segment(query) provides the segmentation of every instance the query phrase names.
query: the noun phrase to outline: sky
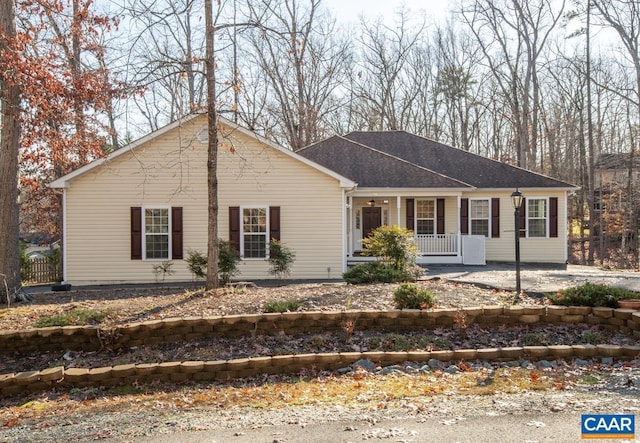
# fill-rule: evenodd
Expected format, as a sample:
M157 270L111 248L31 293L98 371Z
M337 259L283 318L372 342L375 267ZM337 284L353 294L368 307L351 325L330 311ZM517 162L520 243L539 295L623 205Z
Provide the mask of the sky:
M387 24L391 24L394 13L397 9L403 5L415 12L425 11L427 17L437 21L443 20L447 15L448 9L456 3L451 0L323 0L323 4L331 10L338 21L347 23L352 22L358 22L360 16L363 15L367 18L373 20L382 16Z

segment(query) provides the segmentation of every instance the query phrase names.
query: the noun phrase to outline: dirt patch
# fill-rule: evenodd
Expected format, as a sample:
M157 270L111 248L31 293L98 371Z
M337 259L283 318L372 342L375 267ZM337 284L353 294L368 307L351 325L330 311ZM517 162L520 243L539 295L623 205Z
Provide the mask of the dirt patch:
M301 303L300 311L383 310L395 309L392 295L398 284L351 285L344 283L313 283L309 284L295 284L276 287L255 287L224 289L218 291L188 290L172 288L134 288L103 290L84 290L38 294L34 295L33 302L13 305L9 308L0 309L0 330L22 330L35 327L39 319L79 309L94 310L106 314L100 325L106 327L129 324L140 321L175 317L212 316L263 312L265 302L295 300ZM511 304L513 292L484 289L471 285L437 281L425 281L418 284L434 293L439 308ZM539 298L524 296L521 304L538 304L544 302Z

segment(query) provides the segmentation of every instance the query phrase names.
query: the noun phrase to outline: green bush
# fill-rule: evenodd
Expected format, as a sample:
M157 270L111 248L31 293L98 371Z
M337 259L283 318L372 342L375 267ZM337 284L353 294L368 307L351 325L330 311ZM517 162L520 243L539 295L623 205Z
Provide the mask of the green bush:
M414 265L408 266L404 269L397 269L381 262L367 262L355 266L343 274L344 280L352 284L383 283L391 283L415 281L422 271L421 268Z
M277 313L292 312L298 310L302 305L302 303L297 301L290 300L288 301L270 301L266 303L263 308L263 311L267 313Z
M232 248L229 241L219 240L218 247L218 272L220 284L225 285L231 282L232 278L239 273L238 264L241 258L239 252ZM186 261L188 268L193 275L195 279L202 278L206 278L208 262L208 257L198 251L189 251Z
M27 245L24 241L20 240L19 243L20 265L21 275L21 280L24 282L30 280L32 271L31 261L27 253Z
M421 288L414 284L408 283L403 283L398 287L394 293L394 300L395 304L398 309L426 309L431 308L436 305L436 300L431 291Z
M48 270L52 280L55 281L61 281L62 269L62 250L59 248L55 248L43 253L46 258Z
M631 291L599 284L586 283L583 285L562 290L559 290L557 294L547 295L554 305L573 306L607 307L614 308L619 307L618 300L625 299L639 298L638 293Z
M159 263L152 265L152 271L155 277L156 283L160 282L160 277L163 284L167 276L172 276L175 272L173 269L173 261L163 261Z
M281 279L290 275L291 273L291 268L295 260L295 253L280 241L272 239L269 244L269 258L270 268L269 273L275 276L276 278Z
M208 261L206 256L198 251L189 251L186 259L187 267L194 277L194 280L201 278L202 279L206 278L207 265Z
M379 260L393 268L403 270L408 266L415 263L417 256L417 249L412 231L405 228L400 228L396 225L391 226L383 225L372 232L370 236L362 240L364 255L373 256L377 257Z
M230 242L222 240L219 240L218 255L218 271L220 283L224 285L230 283L233 277L239 273L238 266L241 257L238 251L232 248Z
M101 322L105 318L106 314L90 309L75 309L71 311L63 314L51 316L42 317L36 322L35 327L40 328L58 326L81 326L89 324L96 324Z

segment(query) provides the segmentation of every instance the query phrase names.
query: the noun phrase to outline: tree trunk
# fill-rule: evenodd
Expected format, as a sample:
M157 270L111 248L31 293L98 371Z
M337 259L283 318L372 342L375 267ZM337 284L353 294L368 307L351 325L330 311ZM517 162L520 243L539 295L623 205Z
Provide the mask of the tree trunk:
M215 28L213 21L213 13L212 0L205 0L205 16L206 50L205 58L207 91L208 135L208 153L207 157L208 189L208 257L206 289L211 290L217 289L219 284L218 277L218 206L217 153L217 126L215 80L214 45Z
M0 294L4 295L8 301L21 287L19 251L18 162L20 135L19 113L20 109L20 87L0 74L0 104L1 108L0 135ZM0 30L4 30L5 35L0 37L0 52L8 54L11 41L16 35L14 2L10 0L1 0L0 5ZM11 72L12 68L1 63L0 68L0 73Z
M594 264L594 252L596 248L594 231L596 224L594 211L595 207L595 152L593 134L591 87L591 61L590 40L591 7L590 0L587 3L586 53L586 87L587 95L586 99L587 115L588 149L589 158L588 159L588 191L589 219L589 241L588 262L589 266ZM603 226L599 225L600 230L599 235L601 239L603 235ZM600 249L599 256L601 262L603 257L602 251ZM601 205L600 211L603 210Z

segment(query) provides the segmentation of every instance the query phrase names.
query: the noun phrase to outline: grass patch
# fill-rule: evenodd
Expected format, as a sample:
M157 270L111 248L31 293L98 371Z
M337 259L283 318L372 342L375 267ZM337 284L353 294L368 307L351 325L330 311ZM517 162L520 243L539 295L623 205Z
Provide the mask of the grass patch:
M297 301L290 300L286 301L270 301L265 303L263 310L266 313L280 313L297 311L302 305L302 303Z
M425 289L414 284L408 283L403 283L394 291L394 301L397 309L428 309L434 307L436 303L436 300L431 291Z
M554 305L571 306L579 306L602 307L619 308L618 300L639 298L639 294L635 292L620 288L612 287L606 285L586 283L585 284L559 291L555 294L547 296Z
M36 328L63 326L81 326L91 324L99 324L106 316L106 314L95 310L89 309L76 308L66 313L51 316L47 316L39 318L35 325Z

